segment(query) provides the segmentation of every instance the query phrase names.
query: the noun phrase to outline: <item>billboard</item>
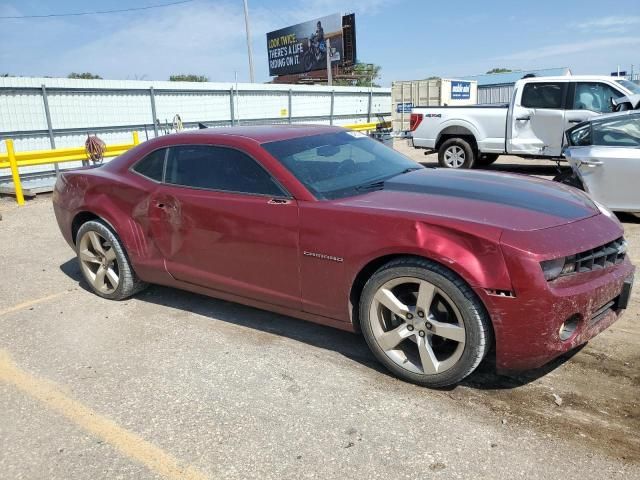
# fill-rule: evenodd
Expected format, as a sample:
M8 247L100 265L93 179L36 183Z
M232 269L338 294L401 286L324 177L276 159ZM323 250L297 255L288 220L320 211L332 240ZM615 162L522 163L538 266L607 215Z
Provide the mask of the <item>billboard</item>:
M343 30L342 15L334 14L267 33L267 45L270 76L303 73L318 70L326 69L328 54L332 64L341 64L344 58L343 47ZM326 51L326 39L330 39L330 51Z
M451 80L451 100L457 100L470 99L471 89L471 82L463 81L457 81Z

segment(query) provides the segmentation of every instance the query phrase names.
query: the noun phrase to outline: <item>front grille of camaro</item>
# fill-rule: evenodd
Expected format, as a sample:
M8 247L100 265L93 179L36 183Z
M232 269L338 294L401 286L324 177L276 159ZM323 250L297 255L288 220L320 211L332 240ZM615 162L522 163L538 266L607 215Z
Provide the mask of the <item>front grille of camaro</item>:
M566 263L575 263L575 273L587 272L602 269L623 262L627 251L627 243L623 236L613 241L600 246L577 254L566 259Z

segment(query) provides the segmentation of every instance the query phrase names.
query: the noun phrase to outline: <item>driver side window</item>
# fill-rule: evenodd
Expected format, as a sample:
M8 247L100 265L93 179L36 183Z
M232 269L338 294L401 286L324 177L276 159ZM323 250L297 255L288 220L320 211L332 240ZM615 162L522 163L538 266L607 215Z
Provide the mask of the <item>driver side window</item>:
M264 169L249 156L238 150L224 147L203 145L183 145L170 148L166 165L165 182L173 185L201 189L257 195L280 197L287 195Z
M607 84L596 82L577 82L576 87L573 110L588 110L600 113L612 112L611 98L617 98L624 95Z

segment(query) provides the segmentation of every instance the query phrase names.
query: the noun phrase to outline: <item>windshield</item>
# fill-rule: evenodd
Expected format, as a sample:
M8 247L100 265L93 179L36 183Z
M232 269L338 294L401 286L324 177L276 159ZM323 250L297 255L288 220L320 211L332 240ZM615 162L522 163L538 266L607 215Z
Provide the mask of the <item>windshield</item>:
M640 85L625 79L616 80L617 84L618 83L628 90L635 94L640 94Z
M419 164L361 133L346 131L298 138L262 144L262 147L281 162L318 199L335 199L354 195L378 187L380 182L409 170L424 168Z

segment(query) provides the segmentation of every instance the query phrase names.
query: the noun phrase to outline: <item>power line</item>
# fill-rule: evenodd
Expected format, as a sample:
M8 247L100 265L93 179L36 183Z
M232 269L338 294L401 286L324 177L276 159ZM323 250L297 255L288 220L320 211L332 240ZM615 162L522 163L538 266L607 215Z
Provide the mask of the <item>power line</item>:
M13 16L0 16L0 19L25 19L40 18L63 17L78 16L107 14L116 13L146 10L171 6L193 2L193 0L183 0L164 4L152 5L141 7L111 10L95 11L85 12L65 13L57 14L35 15Z

